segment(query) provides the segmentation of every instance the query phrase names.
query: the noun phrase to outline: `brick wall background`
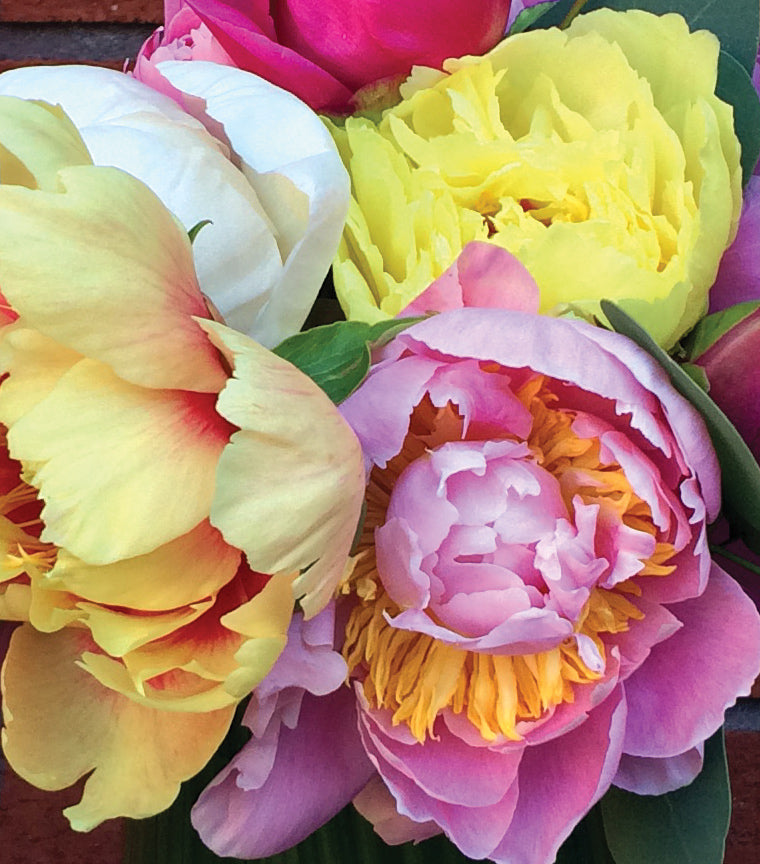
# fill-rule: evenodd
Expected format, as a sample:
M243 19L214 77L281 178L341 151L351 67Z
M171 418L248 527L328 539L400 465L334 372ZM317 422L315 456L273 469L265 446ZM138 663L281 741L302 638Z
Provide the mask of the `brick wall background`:
M126 58L134 57L142 42L162 20L163 0L0 0L0 71L24 65L59 63L92 63L121 69ZM0 791L0 864L120 864L122 851L123 825L116 819L85 836L70 832L60 810L79 799L75 789L53 794L40 792L5 772ZM756 698L747 700L731 712L728 724L727 743L734 804L725 864L752 864L760 859L760 688L756 686Z
M126 57L134 57L142 42L162 20L163 8L162 0L0 0L0 71L17 66L35 63L70 62L84 62L121 68Z

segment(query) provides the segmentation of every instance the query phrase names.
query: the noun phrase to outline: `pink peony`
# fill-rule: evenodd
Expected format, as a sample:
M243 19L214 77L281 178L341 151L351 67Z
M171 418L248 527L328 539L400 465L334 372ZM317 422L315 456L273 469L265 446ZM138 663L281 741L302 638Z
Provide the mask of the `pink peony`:
M507 309L459 308L443 312L409 328L378 352L366 381L340 407L361 441L368 471L367 514L351 572L336 602L337 646L346 662L349 685L322 697L303 670L299 721L281 712L291 703L298 673L265 679L266 698L280 700L259 726L247 718L255 736L196 805L192 821L217 854L256 858L290 846L331 816L368 780L354 802L386 841L398 843L444 833L469 857L513 864L549 864L576 823L613 783L636 793L659 794L689 783L701 769L703 741L721 725L726 707L748 691L760 665L760 618L752 603L709 556L705 529L720 507L717 462L700 415L671 388L663 369L628 339L584 323ZM500 262L471 247L447 277L457 302L473 301L473 279L494 279ZM416 302L433 303L440 284ZM525 310L527 285L518 304Z
M483 53L495 45L504 34L510 0L429 0L412 4L382 0L277 0L271 4L260 0L165 0L165 28L159 29L144 44L136 60L134 75L157 89L170 90L154 66L162 60L211 60L251 71L298 96L316 110L350 111L353 92L380 79L397 79L407 75L413 64L439 67L447 57Z

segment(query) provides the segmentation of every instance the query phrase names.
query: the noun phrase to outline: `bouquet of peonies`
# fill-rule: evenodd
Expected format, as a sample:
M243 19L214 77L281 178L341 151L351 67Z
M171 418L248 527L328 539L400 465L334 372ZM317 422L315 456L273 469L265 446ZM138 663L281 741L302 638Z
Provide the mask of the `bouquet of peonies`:
M503 864L721 864L729 814L722 727L726 711L760 673L760 200L760 100L753 84L760 29L758 0L728 0L721 9L692 0L557 0L553 2L430 0L412 6L374 0L166 0L166 20L125 73L84 66L24 68L0 75L0 637L4 760L29 784L55 791L86 777L80 801L64 811L74 831L130 816L133 836L164 818L178 834L193 829L216 855L247 859L275 856L303 842L302 861L379 861L387 845L449 838L404 849L404 861L485 859Z

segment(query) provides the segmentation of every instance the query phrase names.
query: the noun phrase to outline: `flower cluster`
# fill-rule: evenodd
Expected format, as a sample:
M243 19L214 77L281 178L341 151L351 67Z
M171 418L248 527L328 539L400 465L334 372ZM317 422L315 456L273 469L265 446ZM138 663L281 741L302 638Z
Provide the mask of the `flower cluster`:
M454 308L407 329L379 354L365 382L340 408L361 441L368 467L367 514L350 575L336 602L337 617L347 622L336 638L353 692L335 692L329 714L305 694L296 731L281 739L267 775L250 752L268 747L282 720L271 708L262 727L259 709L245 718L255 737L196 805L193 822L212 848L222 855L257 857L288 847L315 823L290 817L286 828L260 818L297 787L310 803L317 776L328 807L350 800L358 778L371 776L354 803L389 843L423 839L443 831L469 857L524 864L553 861L562 839L611 784L643 794L659 794L690 782L702 766L701 744L720 726L725 708L755 678L760 647L760 620L753 605L730 578L709 559L705 527L718 510L718 471L704 426L696 411L672 389L662 368L627 339L581 322L550 319L525 310ZM467 247L454 278L464 296L470 283L508 277L499 249ZM337 760L354 771L325 775L317 759L311 776L300 757L306 741L328 735L337 722L345 724ZM279 688L285 706L296 683L274 671L261 688ZM439 285L419 300L430 307ZM249 813L241 832L236 814Z
M258 859L298 844L351 803L390 845L445 835L465 856L506 864L551 864L578 823L611 794L651 795L654 831L662 795L696 782L715 783L710 751L728 709L760 673L760 592L739 564L760 550L760 479L755 348L760 332L754 124L760 108L750 77L758 40L695 28L694 16L604 9L578 15L577 3L439 0L420 3L174 0L128 73L77 66L18 69L0 75L0 632L4 758L17 774L43 790L63 789L86 777L80 801L65 812L73 828L87 831L109 818L154 816L172 805L182 783L213 763L218 773L194 803L191 822L218 855ZM238 711L246 738L230 757L226 740Z
M195 280L189 240L155 195L130 174L93 165L75 128L58 109L1 96L0 217L3 306L3 383L0 387L2 548L0 616L24 622L13 634L3 668L4 754L17 773L48 789L64 788L90 771L82 802L68 811L73 826L85 830L115 815L147 816L166 808L177 794L179 783L202 768L224 737L237 704L268 672L285 643L295 596L309 609L322 605L341 576L359 513L363 485L359 447L342 418L313 381L247 337L214 321ZM296 507L289 493L295 477L304 478ZM276 516L288 508L287 524Z

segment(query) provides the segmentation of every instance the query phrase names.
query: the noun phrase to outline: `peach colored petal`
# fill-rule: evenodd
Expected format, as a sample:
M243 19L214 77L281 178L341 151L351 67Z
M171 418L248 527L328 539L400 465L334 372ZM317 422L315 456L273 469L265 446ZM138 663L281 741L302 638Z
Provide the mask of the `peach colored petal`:
M41 514L46 526L41 539L63 547L91 564L105 564L147 553L192 529L208 515L214 490L214 471L231 429L214 411L214 396L176 391L145 390L120 380L103 364L83 359L61 378L54 390L9 428L8 439L11 455L23 462L28 480L39 489L45 505ZM0 410L0 422L6 422L7 415Z
M52 193L0 186L0 276L4 295L25 322L69 348L109 364L121 378L144 386L180 388L201 392L218 392L226 377L216 352L189 316L208 314L195 279L190 242L173 217L149 189L127 174L109 167L76 166L59 171L59 191Z
M49 337L16 323L3 331L0 343L0 361L3 373L9 373L0 388L0 413L6 426L12 425L52 391L61 377L77 362L82 359L82 355L64 347Z
M148 706L183 711L204 712L235 704L258 684L271 668L285 645L293 607L292 574L279 574L270 578L249 572L224 588L214 605L186 625L165 636L137 647L119 660L94 652L83 654L83 663L86 669L104 685ZM250 599L246 599L251 591L259 591ZM261 580L268 580L261 589Z
M220 395L216 410L238 428L220 457L211 520L230 543L244 550L252 568L264 572L311 568L293 584L297 595L303 595L302 604L309 617L323 608L340 580L360 515L364 486L363 464L358 440L323 391L299 370L244 336L213 322L200 322L217 345L226 353L235 373Z
M2 733L4 754L13 769L25 779L43 789L63 789L91 771L80 802L64 811L75 830L88 831L106 819L124 815L136 818L148 817L168 807L177 795L180 783L197 773L205 765L225 735L233 715L233 708L201 714L190 714L153 710L102 686L77 664L86 642L81 631L69 630L50 635L40 634L27 625L14 630L3 671L3 712L6 726Z
M235 575L240 557L240 552L225 542L219 532L206 519L186 534L159 547L152 552L101 566L91 565L77 558L65 549L60 549L54 568L47 574L46 585L78 595L83 599L99 603L153 612L180 607L213 595Z

